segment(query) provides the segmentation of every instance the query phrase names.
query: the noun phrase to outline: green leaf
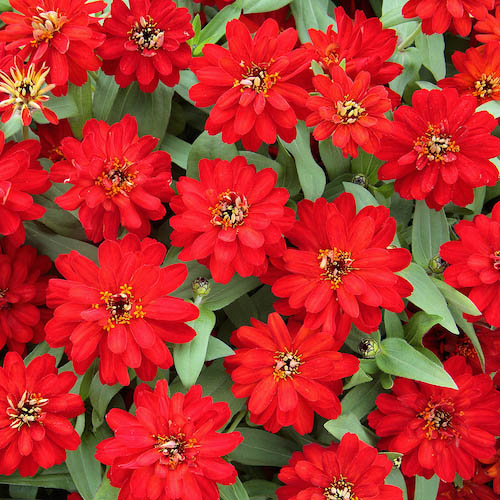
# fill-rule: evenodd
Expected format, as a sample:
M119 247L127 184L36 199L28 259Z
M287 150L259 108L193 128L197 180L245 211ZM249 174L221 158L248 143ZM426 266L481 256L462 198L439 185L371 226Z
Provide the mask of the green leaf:
M14 499L25 500L36 499L38 491L38 486L18 485L9 485L9 493L10 497Z
M442 34L425 35L421 31L415 40L415 45L422 55L422 63L433 75L436 81L443 79L446 75L445 50L444 38Z
M243 0L243 8L244 14L260 13L264 12L268 12L277 10L291 3L292 0Z
M454 319L449 310L445 299L442 294L433 281L426 273L422 267L412 262L409 267L397 273L409 281L412 285L414 289L408 300L427 313L432 315L436 315L442 318L440 324L453 333L458 334L458 330L455 323Z
M251 298L246 294L245 294L225 307L224 311L236 328L245 325L250 324L250 318L259 318L259 310L254 302L253 298Z
M23 126L20 116L13 116L5 123L0 123L0 129L4 134L6 140L17 133L21 131Z
M493 100L483 104L476 109L476 112L482 111L486 111L493 115L494 119L500 117L500 101L494 100Z
M161 81L153 93L145 93L140 90L137 82L133 82L128 87L119 89L116 96L115 104L110 110L107 121L111 124L120 121L127 113L137 118L138 126L138 136L149 135L159 139L159 143L161 143L166 133L170 115L172 99L174 92L173 88L165 86Z
M407 488L405 480L400 470L398 469L392 469L388 475L385 480L385 484L396 486L402 490L403 500L408 500Z
M26 242L38 249L39 252L46 255L54 261L60 254L65 254L75 250L97 263L98 263L98 248L90 244L81 241L56 234L37 221L25 221L26 238Z
M173 355L175 367L180 379L185 387L190 387L195 384L203 367L206 357L208 343L210 336L215 324L215 317L214 313L203 305L199 305L199 310L200 314L197 319L186 323L196 330L196 335L190 342L183 344L175 344L173 351Z
M93 408L93 412L95 413L95 418L93 414L94 429L100 426L104 420L107 408L111 400L122 388L121 384L116 384L112 386L102 384L99 378L99 373L96 373L93 378L89 390L89 398Z
M425 334L442 319L440 316L430 315L423 311L418 311L417 313L413 314L409 321L405 327L405 337L408 343L417 348L422 346L422 340Z
M282 142L278 140L278 154L276 160L279 164L283 166L283 178L277 180L282 183L279 186L287 188L291 197L299 193L301 188L294 159L284 147Z
M105 476L93 500L116 500L118 497L119 492L120 494L120 489L112 486L110 483L109 479Z
M228 455L231 461L236 461L246 465L263 466L271 466L280 467L288 463L292 453L296 448L293 443L277 435L263 430L244 427L238 427L236 430L243 434L244 440L233 452Z
M435 475L428 480L421 476L416 475L415 478L415 491L414 500L434 500L436 499L440 481L439 476Z
M472 315L480 315L481 313L475 304L466 296L454 288L449 285L445 282L436 278L432 277L433 282L439 289L445 298L449 305L453 305L464 313Z
M392 311L384 310L384 324L387 337L393 337L404 338L404 332L402 324L400 319L398 315Z
M329 179L332 180L340 175L350 171L351 161L350 157L345 158L342 153L341 149L333 145L331 138L319 142L319 151L321 159L327 171Z
M380 383L376 382L370 383L364 383L353 388L345 395L341 401L342 409L342 413L348 414L351 413L359 419L363 419L371 410L375 408L375 402L376 398L381 391ZM373 380L370 376L369 380Z
M93 114L96 119L107 121L113 108L117 96L120 89L119 85L115 81L113 76L106 75L102 70L99 70L93 100Z
M325 429L336 438L340 441L345 433L355 433L359 439L369 445L375 446L377 440L374 432L361 424L358 417L352 413L343 413L336 419L327 421L324 425Z
M243 278L236 273L228 284L212 283L211 291L207 298L203 301L203 305L209 310L214 311L224 308L243 295L256 288L262 284L259 279L255 277L251 277Z
M457 389L456 385L452 378L443 368L439 366L409 344L404 339L394 338L387 338L381 342L381 350L377 355L375 359L377 365L381 371L393 375L423 382L442 387Z
M75 491L76 487L71 477L65 464L56 465L48 469L39 469L39 472L35 476L21 477L18 472L16 472L8 476L0 475L0 484L29 485L40 487L62 489L71 491Z
M419 81L415 82L421 89L432 90L442 90L438 86L429 82L425 81Z
M229 346L219 339L213 336L210 336L208 342L205 359L205 361L211 361L215 359L223 358L234 354L234 351Z
M310 147L310 136L309 131L303 122L299 121L297 125L297 136L295 140L289 144L283 142L283 145L294 157L300 184L304 193L304 197L313 201L320 197L323 193L326 183L326 177L324 172L314 159Z
M367 206L378 206L379 204L377 200L374 197L368 190L361 186L350 182L343 182L343 185L346 192L350 193L354 196L356 203L356 207L357 211L358 211Z
M167 133L165 136L164 141L160 148L161 150L166 151L171 155L173 163L174 163L185 170L187 169L188 158L191 147L191 144L173 135Z
M419 71L422 65L422 55L418 49L414 47L410 47L402 51L396 51L389 61L398 63L403 66L403 72L397 77L389 83L389 87L400 95L402 95L407 85L411 82L416 81L419 77Z
M69 85L68 94L72 96L77 108L77 113L69 119L74 135L81 140L83 126L87 120L91 119L93 115L92 104L92 91L90 77L85 84L81 86L76 86L70 83Z
M51 95L49 100L44 105L49 109L55 112L58 118L61 119L72 117L77 115L79 111L76 103L73 96L68 93L66 96L56 97ZM40 111L35 111L32 116L34 120L38 123L45 124L49 123Z
M429 208L423 200L416 200L412 231L412 253L416 262L426 268L430 260L435 256L439 254L440 246L444 243L450 240L449 228L446 216L443 209L438 212Z
M82 436L81 443L77 450L67 452L66 464L73 480L81 496L86 500L93 500L98 490L102 480L101 464L94 458L96 451L96 447L99 441L94 434L87 433Z
M371 381L374 378L369 375L360 367L356 373L350 377L348 382L343 386L344 391L360 385Z
M275 500L276 496L275 492L278 486L276 483L269 481L258 479L253 479L245 482L243 484L250 498L254 500L261 500L270 499Z
M378 181L377 173L380 166L383 162L377 158L372 154L366 153L364 150L360 149L357 158L353 159L351 164L353 174L363 174L368 180L368 184L374 184Z
M336 25L335 21L327 15L328 0L293 0L290 5L293 16L295 20L297 29L299 34L300 41L304 43L311 41L307 31L310 28L318 29L320 30L325 31L329 25Z
M64 353L64 348L50 348L47 342L43 341L43 342L37 345L30 353L30 354L25 357L23 361L26 366L34 359L37 357L47 353L55 357L56 359L56 365L58 364Z
M219 490L220 496L222 500L249 500L249 497L246 491L239 478L237 478L235 483L230 485L225 485L219 484L217 485Z
M222 141L220 133L214 136L209 135L207 131L203 131L193 143L189 152L187 160L187 165L186 176L192 178L199 179L198 164L201 159L220 159L229 161L238 155L238 150L234 144L227 144Z

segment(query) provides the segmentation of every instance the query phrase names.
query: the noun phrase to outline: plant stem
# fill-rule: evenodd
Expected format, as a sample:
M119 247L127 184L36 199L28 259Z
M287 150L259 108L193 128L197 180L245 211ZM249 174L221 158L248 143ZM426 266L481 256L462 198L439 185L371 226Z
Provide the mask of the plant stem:
M29 127L27 126L23 126L23 136L24 140L28 140L29 138Z
M396 51L402 51L413 43L421 31L421 24L419 24L415 30L405 39L398 45Z
M231 425L226 432L228 433L234 431L236 428L246 415L247 411L246 409L243 409L237 414Z

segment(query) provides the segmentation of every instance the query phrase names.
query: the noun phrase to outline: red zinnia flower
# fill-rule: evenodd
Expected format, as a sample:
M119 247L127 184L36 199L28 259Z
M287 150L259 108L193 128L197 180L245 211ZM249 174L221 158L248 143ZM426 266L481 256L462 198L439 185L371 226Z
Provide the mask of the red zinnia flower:
M42 158L47 158L54 163L65 159L64 155L61 150L61 141L66 137L74 137L72 129L68 120L63 118L57 125L47 124L42 125L38 124L35 132L39 137L41 147L40 156Z
M450 483L440 482L438 493L436 500L498 500L498 495L488 486L481 484L476 484L471 481L463 481L463 485L461 487L457 486L452 482Z
M312 43L303 44L314 51L314 58L327 70L344 62L347 75L353 80L362 71L367 71L370 75L371 85L381 85L389 83L401 73L404 68L399 64L387 61L394 53L397 43L397 32L392 29L383 29L382 24L378 18L374 17L368 18L361 10L356 10L354 21L348 16L342 7L336 7L335 12L337 31L330 25L325 32L313 29L308 30ZM400 100L400 96L387 87L389 98L397 104Z
M481 481L485 483L491 480L493 481L493 489L496 494L500 495L500 440L497 439L496 448L496 454L492 457L490 459L480 460L482 466L485 466L480 469Z
M22 220L33 220L42 217L45 212L45 208L33 202L32 194L42 194L49 189L50 185L47 172L43 170L37 159L40 149L39 143L34 140L27 140L16 143L12 141L5 144L3 132L0 131L0 234L8 236L17 247L25 241L25 232Z
M46 62L51 71L46 80L58 86L52 92L58 95L67 91L67 81L81 87L87 80L87 71L96 71L101 65L93 50L103 42L104 35L97 33L93 28L97 23L97 19L91 15L104 9L107 4L103 1L71 0L10 0L10 5L18 12L4 12L0 17L3 22L7 24L6 28L0 32L0 41L8 41L7 49L21 49L18 55L21 60L29 59L33 63Z
M258 276L266 272L268 264L268 256L281 256L287 247L282 234L291 228L295 220L294 211L284 206L290 197L286 188L275 188L277 176L273 169L267 168L256 172L254 165L249 165L244 157L239 156L230 161L204 159L199 162L200 181L182 176L176 186L179 194L172 199L170 206L177 215L170 219L170 223L174 230L171 235L172 246L184 247L178 257L184 261L198 260L209 268L215 281L227 284L236 272L245 277L253 275Z
M127 114L121 121L112 125L94 119L87 121L83 129L83 140L79 141L71 136L62 140L60 149L65 159L52 166L50 175L53 182L68 183L75 185L67 193L56 198L55 202L61 207L67 210L74 210L80 207L79 216L88 238L94 242L116 238L120 224L130 232L137 234L142 238L150 233L150 220L161 220L167 212L161 202L167 202L173 192L170 187L171 179L171 157L166 151L153 151L159 140L149 135L140 138L137 134L137 120Z
M477 40L483 43L487 43L491 41L500 41L500 5L495 10L495 15L488 14L485 18L478 22L474 26L474 30L477 32L476 35Z
M186 280L187 268L183 263L160 268L166 252L165 246L149 237L140 242L136 235L128 234L120 241L107 240L99 246L99 262L101 267L75 251L61 255L54 261L57 269L65 279L50 279L47 295L47 305L55 310L53 319L46 324L47 342L53 347L66 346L76 373L83 374L95 358L100 357L99 375L103 384L129 384L128 366L134 369L141 380L153 380L158 368L169 368L172 364L172 358L165 342L183 343L188 342L195 336L195 331L184 323L198 318L198 307L181 299L169 295Z
M471 367L467 366L464 358L456 355L445 362L444 367L453 378L459 390L436 386L403 378L396 378L392 390L393 394L380 394L376 400L377 408L368 417L369 423L380 437L379 448L403 453L402 470L405 475L412 476L416 474L429 478L435 473L444 481L449 482L453 481L457 472L463 479L471 479L474 474L476 459L487 459L495 455L495 436L500 435L500 392L495 390L490 376L486 374L473 375Z
M144 384L137 387L134 394L136 416L114 407L107 415L106 421L116 435L103 441L97 447L96 458L103 463L111 466L108 476L112 485L121 489L117 500L165 500L188 499L219 500L219 493L216 483L233 484L238 476L235 468L221 457L232 451L244 440L239 432L221 433L216 432L230 419L230 409L226 402L213 403L212 397L202 397L202 388L198 385L192 386L186 394L176 393L169 398L167 380L158 380L154 391Z
M191 67L200 82L192 87L188 93L198 107L206 107L214 104L205 127L211 136L222 132L222 140L227 143L234 143L241 139L244 147L249 150L256 151L262 143L273 144L278 136L286 142L290 142L296 138L297 115L302 120L306 115L305 103L309 95L304 88L304 82L297 80L297 76L309 67L311 58L308 50L303 48L293 49L297 40L297 31L291 28L280 33L278 23L273 19L267 19L256 33L253 39L244 23L238 20L233 20L226 25L226 35L229 49L209 43L203 47L203 57L193 59Z
M458 34L463 37L469 35L472 25L472 18L479 19L483 19L494 6L494 0L409 0L403 7L402 13L405 18L410 18L419 17L422 21L422 32L428 35L436 33L444 33L452 25Z
M381 148L376 155L381 159L387 161L377 172L381 180L396 179L395 190L405 199L425 200L428 207L439 210L450 201L460 206L465 206L473 201L474 195L473 188L486 185L491 186L495 185L498 179L498 168L488 160L500 154L500 140L491 134L497 123L491 114L485 111L476 113L477 100L472 96L459 96L455 88L442 90L419 90L413 93L412 100L413 107L403 105L395 111L392 132L381 141Z
M54 84L44 86L46 77L50 70L43 65L37 72L33 63L28 66L24 64L19 58L15 58L13 66L6 72L0 70L0 110L2 113L1 120L4 124L14 115L20 115L23 125L26 126L31 125L33 112L39 110L48 121L53 124L57 124L58 120L57 115L51 110L45 107L43 103L49 100L49 96L45 94L54 88Z
M327 419L336 419L342 410L337 396L342 390L341 379L354 374L359 369L359 360L351 355L338 352L342 342L335 341L329 333L313 331L292 321L287 327L277 312L269 315L267 324L252 318L252 327L244 326L234 332L230 340L237 348L234 355L225 358L225 365L233 380L232 392L237 398L248 397L248 405L251 421L262 426L270 432L278 432L282 427L292 425L298 433L303 435L312 432L315 412Z
M307 107L313 111L306 119L306 126L315 126L313 135L316 140L320 141L331 137L332 143L342 149L344 157L350 156L354 158L358 157L358 146L370 154L374 154L379 148L379 138L391 130L391 123L383 115L391 108L386 89L380 85L370 88L370 74L364 71L357 74L353 82L341 67L332 65L329 69L332 80L323 75L313 76L313 84L321 96L312 96L308 98Z
M298 203L299 219L286 235L296 249L287 249L282 258L286 273L273 284L272 291L276 296L286 298L289 307L299 311L305 309L304 325L309 328L328 330L334 334L338 317L344 314L362 331L371 332L376 330L381 320L380 307L399 313L405 308L402 298L410 295L412 288L409 282L393 273L407 267L412 259L407 249L388 247L393 241L396 230L396 220L389 216L388 208L367 206L356 214L355 200L351 194L343 193L330 204L323 197L315 201L303 200Z
M28 245L18 248L7 245L2 245L6 247L0 255L0 350L6 343L9 349L23 354L25 350L25 344L29 342L37 343L42 341L44 336L43 332L45 324L50 316L49 310L45 307L45 301L48 278L47 274L53 264L47 256L37 255L36 249Z
M455 68L460 72L452 77L439 80L438 85L443 88L451 87L457 89L460 95L467 94L475 96L479 105L492 100L500 100L500 42L491 42L486 45L478 47L471 47L464 53L457 51L452 56L452 60Z
M26 368L19 353L9 352L5 355L4 364L0 369L0 474L9 475L18 470L22 476L34 476L40 467L47 469L66 460L66 449L74 450L80 445L80 438L68 419L75 417L84 412L84 406L80 395L68 393L76 382L76 375L70 371L59 373L56 367L56 359L48 354L36 357Z
M385 479L392 469L392 464L388 458L378 453L376 449L359 440L357 436L350 433L346 433L339 444L333 443L326 448L315 443L306 445L301 452L294 452L288 465L282 468L277 478L286 484L276 490L278 500L297 500L306 499L321 500L325 498L329 500L341 499L362 500L402 500L402 491L395 486L383 484Z
M440 249L440 254L443 259L450 264L444 271L444 280L450 285L468 295L475 304L490 325L500 328L500 203L496 203L494 207L490 218L482 214L476 215L472 221L461 221L453 227L460 240L444 243Z
M113 0L111 7L111 17L105 20L102 28L106 35L106 40L96 52L103 58L102 70L109 75L115 75L116 82L122 87L126 87L137 80L140 88L143 92L154 92L160 80L170 88L179 82L179 70L188 68L191 58L191 50L186 41L193 37L194 33L190 21L191 17L187 8L178 8L173 0L130 0L130 8L121 0Z

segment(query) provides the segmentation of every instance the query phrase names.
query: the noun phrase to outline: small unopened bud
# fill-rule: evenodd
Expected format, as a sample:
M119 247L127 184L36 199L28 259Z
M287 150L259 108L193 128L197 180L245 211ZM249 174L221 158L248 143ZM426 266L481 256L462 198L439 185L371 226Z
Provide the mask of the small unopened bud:
M192 289L195 301L200 303L202 298L207 296L210 292L211 286L209 280L202 277L200 277L195 279L192 283Z
M371 359L375 358L380 349L379 343L375 340L370 338L365 338L360 341L358 348L358 351L363 358L367 359Z
M401 466L402 460L402 456L398 456L393 459L393 469L399 469Z
M368 186L368 180L366 176L362 174L355 174L352 179L352 183L359 185L365 188L369 187Z
M429 261L428 266L429 269L432 273L437 274L441 274L445 270L448 265L448 263L441 258L440 255L436 255Z

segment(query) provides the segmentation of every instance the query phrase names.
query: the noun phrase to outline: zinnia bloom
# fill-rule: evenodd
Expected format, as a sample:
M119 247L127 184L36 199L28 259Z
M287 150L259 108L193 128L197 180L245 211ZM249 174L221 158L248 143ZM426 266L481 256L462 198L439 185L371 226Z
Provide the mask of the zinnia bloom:
M96 32L94 28L98 20L91 16L107 7L105 1L69 0L10 0L10 5L18 12L4 12L0 17L7 26L0 33L0 41L8 42L7 49L14 50L21 49L18 54L21 60L27 59L36 64L45 62L50 71L47 77L47 81L57 86L53 93L59 95L67 92L68 81L80 87L87 81L87 72L99 69L100 61L93 52L103 41L105 36Z
M500 495L500 440L497 439L496 450L496 454L489 459L481 460L481 466L480 472L481 482L487 483L492 480L493 484L493 489L496 494Z
M438 85L443 88L451 87L457 89L460 95L466 94L476 96L478 106L492 100L500 100L500 42L491 42L486 45L470 48L463 53L458 51L452 55L452 61L459 73L451 77L439 80Z
M171 235L172 245L183 248L179 255L180 259L185 261L198 260L209 268L215 281L226 284L236 272L245 277L253 275L258 276L266 272L268 264L268 256L281 256L287 247L282 234L291 228L295 220L294 211L284 206L290 197L286 188L275 188L277 176L273 169L267 168L256 172L255 167L247 163L244 157L239 156L230 161L202 159L199 164L200 181L182 176L176 186L179 194L173 198L170 204L176 215L169 220L174 230Z
M402 470L405 475L412 476L416 474L429 478L435 473L445 482L453 482L456 473L464 479L471 479L475 472L476 459L487 459L495 455L495 436L500 435L500 393L494 389L490 376L486 374L473 375L472 370L461 356L454 356L444 363L445 369L453 378L459 390L436 386L403 378L396 378L392 390L392 394L380 394L376 400L377 408L368 417L368 422L380 437L379 448L403 453Z
M326 448L315 443L306 445L301 452L294 452L288 465L282 468L277 478L286 484L276 490L278 500L320 499L333 500L402 500L402 490L394 486L384 484L385 479L392 469L392 463L386 456L377 453L376 449L359 440L355 434L346 433L339 444L333 443Z
M500 41L500 5L496 7L494 16L490 14L474 25L474 31L477 31L476 36L477 40L483 43L487 43L491 41Z
M346 74L354 80L361 71L367 71L370 75L371 86L388 84L401 73L404 68L399 64L387 61L394 53L397 43L397 32L392 29L383 29L382 24L377 17L368 17L360 10L356 10L354 20L349 17L342 7L335 8L336 32L331 24L325 32L313 29L308 30L312 43L307 43L303 45L312 50L314 59L328 72L332 66L338 66L344 61ZM388 94L392 102L399 104L400 96L387 87Z
M482 19L488 14L488 10L494 9L495 0L409 0L403 7L402 13L405 18L410 18L419 17L422 21L422 33L429 35L436 33L443 33L452 26L460 36L464 37L470 34L472 23L472 18L478 19Z
M2 416L0 422L0 474L9 475L17 470L23 476L34 476L40 467L47 469L66 460L66 449L74 450L80 445L80 438L68 419L75 417L84 412L84 406L80 395L68 393L76 382L76 375L70 371L58 373L55 357L45 354L34 359L25 367L21 356L14 352L8 352L5 357L3 367L0 367L0 412Z
M282 427L293 425L296 431L303 435L311 432L314 424L314 412L328 419L335 419L340 415L341 407L337 396L342 390L341 379L354 374L359 369L359 360L354 356L337 352L343 343L335 341L329 333L313 331L295 322L289 322L288 328L277 312L269 315L267 324L251 318L252 326L243 326L233 333L231 341L237 348L234 355L225 358L225 365L233 380L232 392L237 398L248 397L248 406L251 422L262 425L270 432L278 432Z
M102 70L109 75L114 75L117 83L122 87L126 87L134 81L138 81L140 89L144 92L153 92L160 81L171 88L179 82L179 70L188 68L191 58L191 50L186 41L193 37L194 33L190 23L191 17L187 8L178 8L173 0L130 0L130 8L121 0L113 0L111 7L111 16L105 20L102 28L106 35L106 41L96 51L103 59Z
M94 119L87 121L83 129L83 140L79 141L71 136L62 140L60 150L65 159L51 166L50 178L55 182L74 184L65 194L56 198L55 202L61 207L67 210L75 210L80 207L79 218L89 239L95 242L105 239L116 239L120 224L130 232L137 234L142 238L150 234L150 220L161 220L167 211L161 202L167 202L173 192L170 187L171 179L171 156L165 151L153 151L159 140L149 135L139 138L137 131L137 120L127 114L121 121L112 125Z
M45 107L43 103L49 100L49 96L45 94L54 88L55 84L44 85L46 77L51 69L42 66L37 72L33 63L28 66L24 65L20 59L16 58L14 65L10 69L9 73L0 70L0 104L1 120L4 124L14 115L20 115L23 125L27 126L31 124L33 111L41 111L43 115L50 123L57 124L58 120L57 115L51 110Z
M278 23L273 19L267 19L256 33L253 39L244 23L238 20L233 20L226 25L226 35L228 42L228 49L210 43L203 47L203 57L193 59L191 67L200 82L192 87L188 93L198 107L206 107L215 104L211 111L205 127L210 135L215 135L222 131L222 140L227 143L234 143L241 139L246 150L256 151L262 143L273 144L278 136L286 142L292 142L296 136L297 117L303 120L308 112L304 107L309 94L304 89L306 82L298 79L299 74L310 67L311 53L305 48L294 49L297 39L297 33L295 29L290 28L280 33Z
M99 375L102 383L112 385L118 382L124 386L130 384L127 367L134 368L141 380L152 380L156 374L158 368L169 368L172 364L172 358L165 342L183 343L188 342L195 336L195 331L184 323L198 318L198 307L181 299L169 295L187 279L187 267L183 264L176 264L161 268L166 251L165 246L149 237L141 241L136 235L128 234L120 241L107 240L99 246L99 266L76 251L61 255L55 261L56 268L65 279L50 279L47 295L47 305L55 310L53 319L46 324L46 340L53 347L66 347L76 372L83 375L95 358L100 357Z
M158 380L154 391L144 384L137 387L134 394L136 416L115 407L107 414L106 419L115 436L102 441L97 447L96 458L103 463L111 466L108 476L112 485L121 489L117 500L165 500L188 499L219 500L219 493L216 483L233 484L238 476L235 468L221 457L233 451L243 440L239 432L221 433L215 432L227 423L230 416L229 405L224 402L213 403L212 397L202 397L202 388L198 385L192 386L186 394L176 393L169 397L167 380Z
M19 247L25 240L25 230L21 221L39 219L45 212L45 208L33 202L32 194L42 194L50 188L47 171L43 170L37 159L40 149L40 144L34 140L27 140L16 143L12 141L5 144L3 131L0 132L0 234L10 237L12 243Z
M304 326L313 329L323 329L335 334L337 318L344 315L362 331L371 332L376 330L381 321L380 307L399 313L405 308L401 297L409 296L413 289L408 282L394 273L407 267L412 259L408 250L400 248L388 248L393 241L396 230L396 220L389 216L388 208L368 206L356 213L356 204L352 194L344 193L330 203L322 197L314 202L303 200L298 203L298 220L286 236L296 248L288 248L282 257L284 270L283 276L276 280L271 288L275 296L286 298L288 307L296 311L305 310Z
M380 85L370 88L370 74L364 71L357 74L354 81L349 78L342 68L333 65L329 68L332 80L324 75L313 76L313 83L320 96L312 96L308 98L307 106L312 112L306 119L306 126L315 126L313 135L316 140L320 141L331 137L332 143L342 149L344 157L350 156L354 158L358 157L358 146L370 154L374 154L379 148L380 143L379 138L391 130L391 123L383 115L392 107L386 89Z
M444 279L446 283L460 290L470 298L481 312L488 323L493 326L500 327L500 241L497 235L500 230L500 203L496 203L491 214L491 218L481 214L474 217L473 221L464 220L455 225L454 229L459 238L457 241L448 242L441 245L440 255L449 265L444 272Z
M53 264L47 256L37 255L36 249L28 245L18 248L4 244L4 250L0 255L0 350L7 344L9 350L17 351L20 355L24 353L26 343L31 342L36 343L42 341L44 336L44 326L50 315L48 309L44 308L48 278L47 274Z
M387 161L378 171L379 178L383 180L396 179L395 190L405 199L425 200L428 207L439 210L450 201L460 206L465 206L473 201L474 195L473 188L481 186L494 186L498 180L498 168L488 160L500 154L500 140L491 134L497 123L491 114L485 111L476 113L477 99L467 95L459 96L455 88L442 90L419 90L413 93L412 106L401 106L395 111L392 132L381 140L381 147L377 154L380 159Z
M38 124L35 132L39 137L41 148L40 157L49 159L52 163L56 163L61 160L65 159L64 155L61 150L61 141L66 137L74 137L72 129L67 119L61 119L57 125L47 124L42 125Z
M463 485L460 487L451 482L451 483L440 482L438 493L436 500L498 500L498 496L490 487L483 484L477 484L472 481L463 481Z

